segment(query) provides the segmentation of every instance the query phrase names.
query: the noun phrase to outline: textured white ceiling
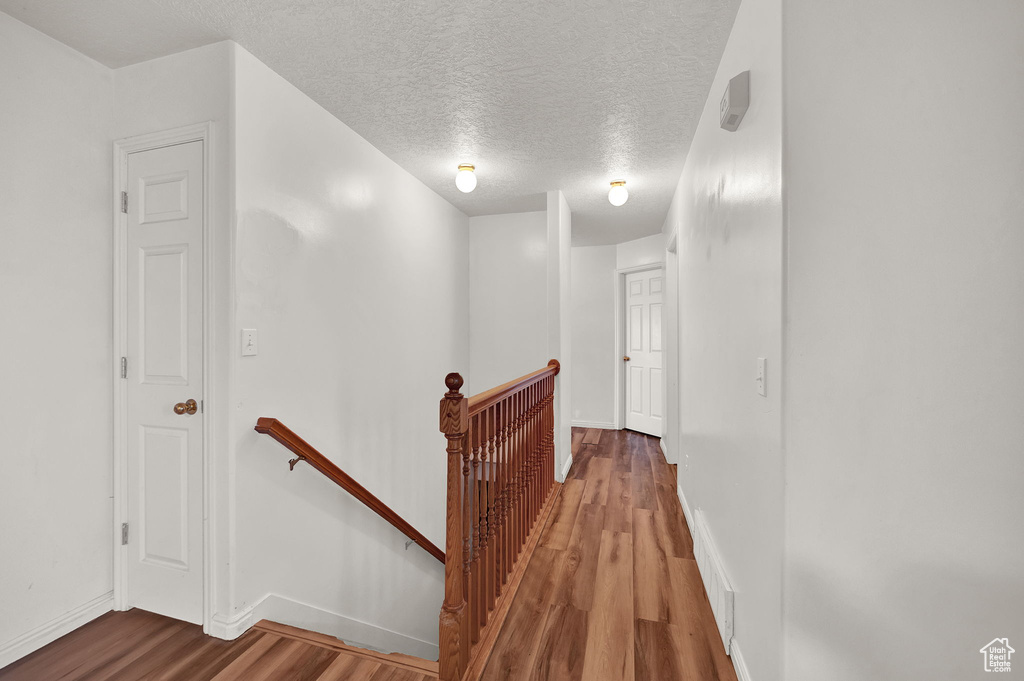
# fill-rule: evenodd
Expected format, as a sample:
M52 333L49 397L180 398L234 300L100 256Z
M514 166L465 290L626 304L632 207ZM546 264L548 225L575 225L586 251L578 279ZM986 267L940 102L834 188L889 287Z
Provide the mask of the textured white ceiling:
M573 212L574 245L616 243L656 233L661 227L740 0L370 0L357 2L332 0L0 0L4 11L109 66L118 67L225 39L236 41L470 216L543 209L545 190L562 188ZM453 184L458 162L475 162L480 185L472 194L461 194ZM606 201L610 180L626 179L631 199L618 209Z

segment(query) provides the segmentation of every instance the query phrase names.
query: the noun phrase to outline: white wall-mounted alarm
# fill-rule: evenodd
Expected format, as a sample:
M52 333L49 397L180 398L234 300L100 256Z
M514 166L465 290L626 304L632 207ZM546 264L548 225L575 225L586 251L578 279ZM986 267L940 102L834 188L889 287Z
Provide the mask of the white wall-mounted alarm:
M730 80L720 106L720 126L727 131L736 131L749 106L749 71L745 71Z

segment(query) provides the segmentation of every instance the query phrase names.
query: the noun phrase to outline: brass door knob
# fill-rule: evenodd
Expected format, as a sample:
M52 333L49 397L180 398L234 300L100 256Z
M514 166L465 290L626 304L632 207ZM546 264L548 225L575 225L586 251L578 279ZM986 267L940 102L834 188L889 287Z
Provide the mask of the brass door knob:
M632 359L628 356L624 356L623 359L623 361L627 361L627 362L631 360Z
M173 409L175 413L179 415L188 414L195 414L198 410L198 404L195 399L190 399L185 402L175 404Z

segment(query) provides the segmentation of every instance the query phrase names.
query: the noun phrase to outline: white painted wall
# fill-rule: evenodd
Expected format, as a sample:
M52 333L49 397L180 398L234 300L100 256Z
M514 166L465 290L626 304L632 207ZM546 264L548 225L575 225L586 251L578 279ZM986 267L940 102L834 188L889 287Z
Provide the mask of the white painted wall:
M781 575L783 531L783 499L779 373L782 336L783 217L781 187L782 115L781 70L781 3L777 0L745 0L742 4L692 144L665 226L666 234L678 233L679 369L679 421L679 446L679 482L691 510L702 508L736 593L735 637L755 681L781 680ZM747 69L751 71L751 105L737 133L720 130L718 99L730 78ZM767 397L755 391L756 358L767 357L769 370Z
M209 256L213 265L212 318L211 339L214 355L208 358L211 380L207 386L207 403L213 405L228 404L230 358L237 345L232 316L233 263L232 259L233 187L232 75L235 46L229 40L114 70L114 138L118 139L162 131L208 121L212 122L210 200L212 241ZM231 500L233 496L234 473L227 455L228 414L226 409L208 409L203 417L212 421L210 458L213 465L212 494L215 504L210 513L215 570L212 579L212 612L215 620L222 620L231 610L232 583L235 566Z
M666 242L664 234L657 234L647 237L617 244L616 249L616 269L625 269L655 263L664 263Z
M788 260L785 409L786 464L785 679L986 679L979 649L995 636L1006 637L1019 652L1024 638L1024 548L1020 526L1024 513L1024 197L1024 140L1017 121L1024 104L1024 4L1014 0L977 3L863 2L843 4L787 0L785 19L785 109Z
M615 418L614 377L617 366L615 362L615 289L616 245L573 247L571 251L571 338L573 367L572 388L572 422L577 425L591 427L614 428Z
M110 608L112 580L111 467L112 369L111 322L111 157L112 79L110 70L0 12L0 212L4 245L0 250L0 310L4 310L0 340L0 405L4 426L4 471L0 481L0 666L65 632L39 629L89 604L93 606L83 616L95 616Z
M546 211L473 217L469 219L470 343L470 364L466 395L476 394L546 366L549 360L547 330L547 222Z
M343 616L333 620L341 629L367 623L360 633L331 632L362 643L436 656L437 620L443 595L443 565L414 545L406 551L404 536L307 465L288 472L289 453L274 441L251 430L259 416L278 417L438 544L444 546L445 463L444 440L438 430L437 409L448 371L466 372L469 365L468 218L248 53L236 49L235 117L236 179L236 326L258 329L260 355L233 359L231 447L236 472L237 574L233 615L258 603L268 594Z

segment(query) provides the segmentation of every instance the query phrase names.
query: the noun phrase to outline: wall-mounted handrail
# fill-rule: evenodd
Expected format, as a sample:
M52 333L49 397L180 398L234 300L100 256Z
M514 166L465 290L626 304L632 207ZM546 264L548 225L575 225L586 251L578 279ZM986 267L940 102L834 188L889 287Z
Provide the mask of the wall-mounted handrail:
M340 486L441 562L445 563L445 553L388 506L282 423L275 418L262 417L258 419L255 429L258 433L269 435L297 456L288 462L293 470L295 464L303 460Z

